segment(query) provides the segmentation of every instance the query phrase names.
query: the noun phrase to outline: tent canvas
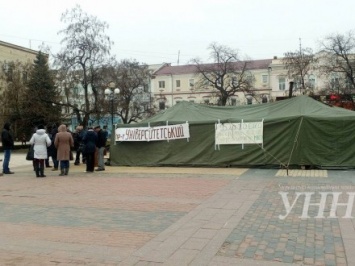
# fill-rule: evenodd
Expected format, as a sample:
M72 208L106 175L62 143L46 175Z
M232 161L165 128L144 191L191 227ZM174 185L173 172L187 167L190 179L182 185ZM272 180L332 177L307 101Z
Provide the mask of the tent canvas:
M196 104L189 102L181 102L170 108L140 123L127 125L119 125L118 128L142 127L152 127L179 124L188 122L189 126L190 138L165 141L129 141L117 141L110 148L110 159L111 165L143 166L206 166L215 167L238 166L276 166L289 167L302 165L318 167L355 167L355 144L354 140L355 124L355 112L340 108L328 106L307 96L300 96L281 101L256 105L249 105L234 107L211 106ZM263 121L263 139L262 144L251 144L215 145L215 135L216 123L242 123ZM114 135L111 141L114 142Z

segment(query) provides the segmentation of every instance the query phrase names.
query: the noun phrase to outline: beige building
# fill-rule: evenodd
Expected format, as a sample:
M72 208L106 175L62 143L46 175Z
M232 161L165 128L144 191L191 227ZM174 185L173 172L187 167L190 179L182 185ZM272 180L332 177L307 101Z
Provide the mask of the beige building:
M151 81L151 93L155 104L160 109L164 109L176 104L178 101L188 101L205 104L216 104L217 102L214 91L210 89L198 89L194 86L198 81L199 76L196 72L196 67L192 65L171 66L170 64L163 64L153 72L153 77ZM271 59L259 60L252 60L248 65L248 69L252 74L254 78L252 91L253 97L242 92L237 93L229 99L228 105L244 105L248 103L248 97L252 104L257 104L265 102L274 101L281 98L288 97L289 93L289 85L292 80L288 77L287 72L281 59L275 57ZM317 68L313 68L305 78L307 82L311 85L315 93L329 85L328 78L319 74ZM298 84L294 82L294 95L307 93L297 88Z
M1 41L0 42L0 60L3 61L15 61L28 62L32 63L38 53L38 51L19 46L9 43Z
M216 97L215 90L208 87L204 88L195 86L198 82L199 76L194 65L171 66L170 64L164 64L154 72L151 82L151 92L157 106L159 105L161 109L167 108L181 101L188 101L205 104L216 104L218 99ZM253 89L259 97L269 97L270 93L269 74L269 67L273 60L266 59L268 60L253 60L248 66L248 70L253 74L254 78ZM238 105L246 103L246 95L242 92L238 92L237 94L229 99L228 105Z
M0 41L0 97L4 92L7 87L8 82L11 82L11 80L6 80L7 74L12 73L13 69L12 68L12 64L21 64L23 65L28 64L32 64L36 57L38 51L33 50L6 42ZM7 118L7 113L9 110L4 110L4 105L2 102L0 105L0 124L1 128ZM26 80L28 72L24 70L21 71L22 80Z
M294 83L294 91L293 95L296 95L308 93L307 91L305 92L299 89L300 85L297 81L293 79L288 77L287 71L284 64L282 62L282 57L281 59L274 57L270 66L270 72L269 70L270 75L271 99L276 100L280 97L288 97L289 93L289 87L292 80ZM311 69L305 77L305 81L312 89L314 93L317 93L323 89L325 89L329 84L328 78L320 73L317 67L312 67Z
M36 51L9 43L1 41L0 42L0 71L1 75L0 77L3 77L3 74L8 71L11 71L10 67L10 63L13 62L19 62L24 64L28 63L32 64L38 53L38 51ZM4 78L0 78L0 94L2 93L5 87L5 83L3 79Z

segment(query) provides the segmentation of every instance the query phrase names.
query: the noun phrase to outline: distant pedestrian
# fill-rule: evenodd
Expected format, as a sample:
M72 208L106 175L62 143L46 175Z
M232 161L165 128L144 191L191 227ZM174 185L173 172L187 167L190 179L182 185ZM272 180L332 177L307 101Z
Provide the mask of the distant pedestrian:
M74 145L74 141L71 132L68 131L66 125L63 124L58 127L58 133L56 134L55 141L55 146L57 149L57 160L60 161L60 168L61 172L59 175L61 176L68 175L69 171L69 165L70 167L69 161L70 159L71 149Z
M84 152L86 160L86 171L87 173L91 173L94 172L95 162L95 155L97 139L98 139L96 132L94 131L92 127L89 127L85 134L83 138L84 148Z
M52 142L48 150L49 154L48 156L52 157L53 165L52 171L57 171L58 169L59 163L57 159L57 150L54 144L55 139L57 132L58 134L58 129L57 124L54 124L50 132L49 136Z
M104 155L106 144L107 138L107 134L101 129L100 125L95 126L95 130L97 134L98 140L97 139L98 157L98 168L94 170L99 171L104 171L105 169L104 159Z
M74 165L80 165L80 155L82 155L82 161L84 164L85 160L85 157L83 151L84 146L83 145L83 139L85 132L85 131L82 124L78 125L80 126L77 126L75 131L73 135L74 135L74 148L76 152L76 155Z
M47 168L51 168L49 157L51 156L49 149L50 149L50 145L48 148L47 146L47 158L45 160L45 167ZM51 138L50 135L52 129L50 128L52 127L48 127L46 132L49 137L50 138Z
M43 125L40 125L36 131L32 136L30 140L30 144L35 146L34 147L34 166L36 174L36 177L47 177L44 175L45 161L48 158L47 149L51 144L51 141L45 130Z
M11 126L11 124L7 122L4 126L2 131L1 136L2 145L4 152L3 169L3 173L6 174L14 174L14 172L10 171L9 165L11 157L11 151L13 150L14 146L14 141L13 134L10 128Z
M108 139L108 134L107 125L104 125L103 127L103 131L105 135L106 139Z
M27 139L25 134L23 133L21 137L21 144L22 146L26 146L26 141L27 143L26 139Z

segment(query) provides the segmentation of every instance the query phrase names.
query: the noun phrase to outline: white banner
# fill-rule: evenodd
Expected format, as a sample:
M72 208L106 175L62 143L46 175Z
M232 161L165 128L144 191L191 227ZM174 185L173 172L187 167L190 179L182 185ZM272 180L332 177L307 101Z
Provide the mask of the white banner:
M232 144L254 144L263 143L263 122L251 122L245 123L225 123L224 124L218 123L216 124L215 137L215 145Z
M188 122L183 124L171 125L155 127L150 127L128 128L116 128L115 133L115 141L165 141L175 139L190 138L189 131L189 126Z

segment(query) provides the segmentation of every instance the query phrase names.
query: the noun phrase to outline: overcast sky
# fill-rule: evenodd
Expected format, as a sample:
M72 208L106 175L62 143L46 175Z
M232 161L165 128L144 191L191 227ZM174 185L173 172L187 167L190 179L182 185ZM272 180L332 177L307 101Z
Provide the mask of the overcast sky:
M207 47L213 42L238 50L242 58L246 56L252 59L266 59L275 56L282 57L285 52L298 50L300 46L312 48L315 52L319 47L318 42L329 34L339 33L343 34L355 29L355 0L340 0L336 1L324 0L175 0L101 0L97 1L89 0L0 0L0 40L36 50L42 42L50 46L53 53L59 52L62 35L56 34L66 26L60 21L61 15L66 9L71 9L78 3L85 12L109 24L109 28L106 33L115 42L110 53L120 59L135 59L140 63L155 64L164 62L186 64L192 58L198 57L207 63L209 53Z

